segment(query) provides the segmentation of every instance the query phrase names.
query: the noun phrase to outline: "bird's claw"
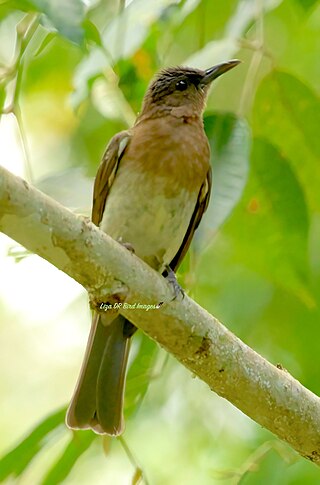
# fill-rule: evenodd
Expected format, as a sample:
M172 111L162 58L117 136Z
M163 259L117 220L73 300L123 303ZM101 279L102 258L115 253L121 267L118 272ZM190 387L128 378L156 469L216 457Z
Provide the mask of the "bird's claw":
M123 241L123 238L120 236L117 240L118 244L119 243L128 250L132 253L134 254L135 252L133 245L131 243Z
M176 276L174 272L170 267L171 266L167 265L165 267L167 274L165 277L171 286L173 290L174 296L172 300L177 300L175 299L183 300L185 295L185 293L181 286L179 284L177 280Z

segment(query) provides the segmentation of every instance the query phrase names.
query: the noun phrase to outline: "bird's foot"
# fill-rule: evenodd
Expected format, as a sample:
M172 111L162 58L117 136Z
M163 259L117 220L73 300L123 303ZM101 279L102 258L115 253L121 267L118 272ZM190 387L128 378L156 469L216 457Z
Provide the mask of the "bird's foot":
M132 253L134 254L135 252L133 245L131 243L123 241L123 238L120 236L117 240L117 242L121 244L121 245L127 249Z
M164 275L167 280L171 286L173 290L174 295L173 300L177 299L181 300L184 298L185 294L184 290L182 288L179 284L177 280L176 276L174 272L170 267L171 266L167 265L165 267L165 271L166 275Z

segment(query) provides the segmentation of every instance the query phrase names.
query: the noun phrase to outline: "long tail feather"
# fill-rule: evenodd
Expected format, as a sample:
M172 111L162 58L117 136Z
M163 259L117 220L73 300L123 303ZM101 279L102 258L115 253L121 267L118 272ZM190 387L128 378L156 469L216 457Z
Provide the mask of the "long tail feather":
M122 408L125 384L126 370L130 344L130 338L136 328L122 316L95 314L93 320L86 351L76 388L67 413L66 422L69 427L75 429L86 429L90 428L99 433L106 433L112 435L118 435L123 431L124 425Z

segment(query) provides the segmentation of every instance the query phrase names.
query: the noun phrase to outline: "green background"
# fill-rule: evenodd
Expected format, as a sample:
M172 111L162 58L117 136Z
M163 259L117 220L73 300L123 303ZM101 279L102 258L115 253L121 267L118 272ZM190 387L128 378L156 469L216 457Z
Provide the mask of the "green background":
M91 184L107 142L115 133L132 125L149 82L155 72L164 66L183 65L206 68L224 60L239 58L242 64L215 82L209 96L204 120L212 151L213 193L209 209L178 275L180 283L195 300L265 358L284 367L313 392L319 394L320 212L320 83L320 2L316 0L135 0L131 1L75 0L0 0L0 135L13 122L17 146L23 160L21 175L67 206L82 213L90 212ZM140 482L152 485L235 484L320 484L319 470L214 393L145 336L136 336L126 390L126 431L122 439L100 438L90 432L72 433L64 427L64 412L77 376L90 320L86 294L74 283L55 273L60 273L6 239L2 246L0 288L0 332L2 345L0 393L4 408L1 418L0 452L0 481L23 484L127 484ZM24 297L21 281L28 282L33 306L44 308L36 320L28 310L11 303ZM11 148L2 146L1 162L10 166ZM64 284L69 300L59 308L59 292ZM33 271L34 261L41 265L41 279ZM14 271L17 276L14 286L7 282Z

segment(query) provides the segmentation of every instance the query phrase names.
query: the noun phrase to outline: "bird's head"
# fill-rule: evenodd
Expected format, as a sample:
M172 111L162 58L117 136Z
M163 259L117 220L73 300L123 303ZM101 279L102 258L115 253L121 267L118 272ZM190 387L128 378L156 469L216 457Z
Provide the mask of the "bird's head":
M145 95L141 114L146 114L149 110L154 111L158 109L161 111L173 108L180 108L191 114L201 114L204 108L208 91L212 81L239 64L240 60L231 60L214 66L206 70L202 70L186 67L176 67L164 69L159 72L151 82Z

